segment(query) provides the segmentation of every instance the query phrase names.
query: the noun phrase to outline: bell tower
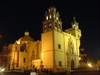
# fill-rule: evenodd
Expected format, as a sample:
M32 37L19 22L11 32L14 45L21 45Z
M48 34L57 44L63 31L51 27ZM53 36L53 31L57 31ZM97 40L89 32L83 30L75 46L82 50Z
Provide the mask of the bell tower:
M82 38L81 37L81 30L79 28L79 23L77 22L75 17L73 17L73 21L71 22L71 26L73 27L70 28L65 30L65 32L70 34L77 38L78 39Z
M43 27L41 36L42 46L42 60L44 68L52 69L53 70L55 66L55 49L56 51L55 47L55 43L56 45L55 38L57 40L58 35L61 34L62 34L62 22L60 18L59 12L56 12L56 8L52 6L50 7L49 7L47 12L45 12L44 19L42 23Z
M79 28L78 25L79 24L76 20L74 16L73 18L73 22L71 23L72 27L73 28L78 29Z
M56 8L52 6L51 7L47 9L49 10L45 12L45 16L43 22L43 33L46 32L47 32L54 29L58 31L62 31L62 22L60 18L59 12L56 12Z
M72 27L71 31L73 36L74 35L76 38L80 39L81 37L81 30L79 28L79 23L77 22L75 17L73 17L73 21L71 23Z
M59 68L61 72L62 68L65 69L67 69L68 66L70 71L70 69L71 64L70 66L71 59L72 61L72 65L74 64L74 60L77 65L78 65L79 54L79 50L78 49L80 45L80 40L81 32L78 26L78 22L76 20L74 16L73 19L72 24L71 22L72 27L68 29L64 32L63 33L62 26L62 21L61 21L59 12L56 12L56 8L52 6L50 8L49 7L47 12L45 12L43 23L42 21L43 27L41 36L42 52L42 59L41 57L42 63L44 68L47 68L56 72L56 70L57 72ZM66 51L67 53L69 49L68 42L70 36L73 41L74 42L70 45L72 46L71 49L72 54L70 56L70 60L68 61L67 61L67 57L69 57L69 56L66 55ZM73 53L72 51L73 48ZM68 63L66 62L70 62Z

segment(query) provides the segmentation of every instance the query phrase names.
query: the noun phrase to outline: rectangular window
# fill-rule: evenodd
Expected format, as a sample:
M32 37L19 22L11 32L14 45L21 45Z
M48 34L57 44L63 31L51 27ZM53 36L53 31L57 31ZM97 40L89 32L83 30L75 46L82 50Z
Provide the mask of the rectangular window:
M59 62L59 66L61 67L62 66L62 62L60 60Z
M25 64L26 59L24 57L23 61Z
M58 49L61 49L61 45L59 43L58 45Z

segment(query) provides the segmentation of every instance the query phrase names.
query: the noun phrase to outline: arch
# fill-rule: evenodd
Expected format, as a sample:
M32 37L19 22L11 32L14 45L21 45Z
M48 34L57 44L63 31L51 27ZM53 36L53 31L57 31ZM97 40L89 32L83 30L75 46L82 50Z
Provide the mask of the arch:
M74 70L74 62L75 61L71 60L71 70Z

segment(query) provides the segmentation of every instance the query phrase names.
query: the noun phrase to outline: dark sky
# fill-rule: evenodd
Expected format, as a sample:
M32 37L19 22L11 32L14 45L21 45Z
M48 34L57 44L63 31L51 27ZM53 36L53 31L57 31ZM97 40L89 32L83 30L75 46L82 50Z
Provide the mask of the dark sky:
M84 47L86 53L89 60L94 61L95 59L95 61L99 59L100 49L99 44L100 46L100 39L99 41L100 36L99 31L99 11L99 0L64 0L35 0L29 1L31 0L23 1L25 0L7 1L4 0L0 1L0 35L4 37L1 37L0 40L0 49L1 51L2 47L4 44L5 43L10 44L8 43L13 43L21 37L23 36L25 31L28 30L30 32L30 36L34 38L36 40L41 40L42 24L42 23L44 16L45 11L52 5L57 8L57 11L59 11L61 19L62 19L63 25L63 30L67 29L71 27L71 25L73 14L75 15L76 19L79 23L79 28L81 29L82 33L81 42L81 46Z

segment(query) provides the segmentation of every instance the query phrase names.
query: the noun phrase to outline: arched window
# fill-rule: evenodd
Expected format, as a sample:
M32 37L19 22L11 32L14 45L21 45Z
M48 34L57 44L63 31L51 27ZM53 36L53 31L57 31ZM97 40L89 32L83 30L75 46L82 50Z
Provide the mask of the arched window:
M49 17L51 20L52 17L50 13Z
M51 23L49 23L48 27L51 28Z
M47 25L44 25L44 29L47 29Z
M46 23L43 27L43 31L46 32L48 27L47 28L47 24Z
M46 16L46 20L48 20L48 16Z

